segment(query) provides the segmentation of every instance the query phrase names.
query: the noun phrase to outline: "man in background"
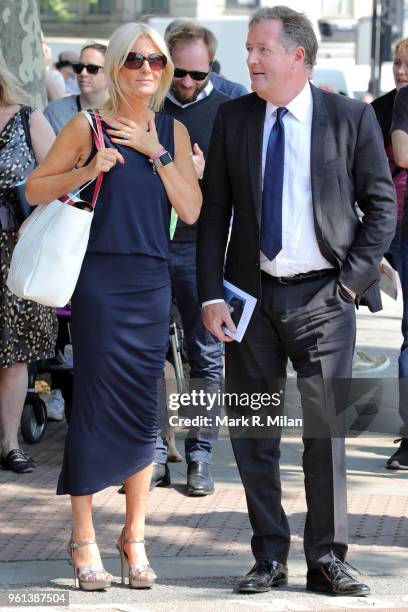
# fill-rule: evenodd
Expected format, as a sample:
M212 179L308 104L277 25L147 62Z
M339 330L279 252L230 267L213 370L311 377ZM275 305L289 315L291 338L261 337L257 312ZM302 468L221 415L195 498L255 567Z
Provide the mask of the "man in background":
M82 47L78 62L71 65L76 76L80 93L71 95L54 101L48 104L44 111L45 116L51 124L56 134L58 134L66 124L77 112L91 108L100 108L106 100L108 95L106 79L105 80L104 69L105 55L107 47L101 43L91 42Z
M220 104L231 99L213 87L210 78L211 65L215 55L217 40L212 32L194 21L180 20L176 26L167 30L166 39L175 68L174 79L164 104L164 111L183 123L188 129L191 139L193 160L198 177L201 181L214 119ZM215 392L219 389L223 369L221 343L207 331L202 322L196 282L196 245L197 225L189 226L178 220L171 246L170 268L173 294L179 312L184 333L184 345L190 368L190 387ZM213 445L217 437L217 427L191 427L185 439L185 454L187 465L187 494L200 496L213 493L214 485L210 470ZM164 439L158 435L152 485L169 484L170 478L167 462L167 447Z
M214 64L219 66L219 62L213 58L211 65L211 70L209 78L213 86L219 91L232 98L239 97L248 93L247 89L239 83L232 81L216 72L212 68ZM192 22L187 18L179 18L170 22L167 27L165 33L165 37L166 39L173 29L177 28L185 22Z

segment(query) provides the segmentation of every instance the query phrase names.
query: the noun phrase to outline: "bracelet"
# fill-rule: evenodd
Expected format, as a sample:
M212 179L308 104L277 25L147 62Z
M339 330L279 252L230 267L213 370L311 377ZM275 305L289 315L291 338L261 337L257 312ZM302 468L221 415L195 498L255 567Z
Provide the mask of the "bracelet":
M150 161L153 162L157 160L162 155L167 152L165 148L162 146L160 150L154 156L150 158Z

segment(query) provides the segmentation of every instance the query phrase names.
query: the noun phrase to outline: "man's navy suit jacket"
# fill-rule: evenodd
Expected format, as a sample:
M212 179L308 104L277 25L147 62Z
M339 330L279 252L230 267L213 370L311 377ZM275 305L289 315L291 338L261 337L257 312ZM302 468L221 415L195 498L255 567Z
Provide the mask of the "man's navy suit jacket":
M395 233L396 217L395 191L384 149L382 135L372 107L359 101L323 91L311 85L313 104L311 152L311 182L315 231L320 252L339 272L339 281L357 293L357 301L376 311L382 308L378 284L379 264ZM221 104L215 120L204 175L204 202L198 225L198 239L197 266L200 301L222 298L224 270L226 279L258 299L261 294L260 259L260 235L262 188L262 146L266 102L253 93ZM363 220L359 220L356 202L363 214ZM225 253L232 216L232 224L226 257ZM310 246L305 242L304 248L306 253Z

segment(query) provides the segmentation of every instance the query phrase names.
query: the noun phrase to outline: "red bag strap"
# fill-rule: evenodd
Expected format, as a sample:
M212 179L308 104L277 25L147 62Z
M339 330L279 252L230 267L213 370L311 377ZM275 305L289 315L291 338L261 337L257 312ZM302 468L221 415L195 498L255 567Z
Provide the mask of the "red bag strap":
M88 111L81 111L86 115L87 119L91 126L93 138L96 148L98 151L105 148L101 119L97 111L93 110L92 114L96 123L96 130L94 126L91 115ZM78 194L95 181L95 177L83 186L73 194L61 196L59 199L72 207L76 204ZM96 178L92 201L90 205L92 210L94 209L101 187L104 173L102 171Z
M94 111L93 115L94 115L96 122L96 134L93 130L93 136L95 144L98 151L105 148L101 120L98 112ZM94 209L100 190L102 183L104 173L100 172L97 178L95 186L92 200L91 205L92 209Z

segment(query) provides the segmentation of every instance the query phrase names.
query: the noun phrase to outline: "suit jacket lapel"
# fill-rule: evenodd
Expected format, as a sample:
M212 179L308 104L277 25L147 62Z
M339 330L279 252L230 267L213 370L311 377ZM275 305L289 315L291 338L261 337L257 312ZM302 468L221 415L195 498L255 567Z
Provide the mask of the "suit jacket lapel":
M324 171L324 155L326 150L329 119L328 112L321 91L311 84L311 88L313 99L313 110L311 140L311 180L312 196L315 219L319 228L322 228L322 208L320 195L322 179Z
M248 164L255 212L259 226L261 221L262 191L262 156L263 136L264 120L265 116L266 102L254 94L253 103L249 113L248 122L248 136L247 140L248 148Z

